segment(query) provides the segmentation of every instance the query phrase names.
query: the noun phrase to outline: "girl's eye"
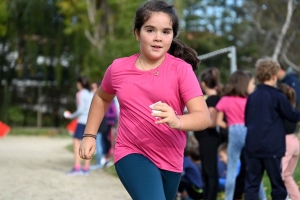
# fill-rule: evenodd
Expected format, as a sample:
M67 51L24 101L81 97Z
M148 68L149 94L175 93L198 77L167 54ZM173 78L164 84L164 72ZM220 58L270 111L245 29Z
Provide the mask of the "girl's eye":
M150 33L154 31L152 29L148 29L148 30L146 31Z
M171 33L169 32L171 31L165 31L162 33L167 34Z

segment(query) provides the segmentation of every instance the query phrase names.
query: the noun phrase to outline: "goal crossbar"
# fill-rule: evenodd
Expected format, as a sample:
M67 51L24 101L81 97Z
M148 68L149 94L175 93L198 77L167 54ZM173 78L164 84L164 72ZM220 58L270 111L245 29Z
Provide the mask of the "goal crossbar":
M221 49L205 54L199 56L197 57L201 60L205 60L210 58L214 56L226 53L229 53L228 56L230 59L230 73L232 73L237 70L236 55L236 48L235 46L231 46L226 48Z

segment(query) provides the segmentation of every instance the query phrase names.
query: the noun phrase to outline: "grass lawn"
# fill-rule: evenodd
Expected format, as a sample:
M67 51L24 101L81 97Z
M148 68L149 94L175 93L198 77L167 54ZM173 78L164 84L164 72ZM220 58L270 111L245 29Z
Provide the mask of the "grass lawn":
M266 173L265 173L263 178L264 188L265 188L268 199L271 199L270 192L271 194L271 185L268 177ZM300 187L300 161L298 161L298 164L294 172L294 178L298 186L299 189Z
M9 135L14 135L19 136L23 135L32 136L65 136L70 137L69 133L68 132L65 128L45 128L27 127L12 127L10 133L9 131Z

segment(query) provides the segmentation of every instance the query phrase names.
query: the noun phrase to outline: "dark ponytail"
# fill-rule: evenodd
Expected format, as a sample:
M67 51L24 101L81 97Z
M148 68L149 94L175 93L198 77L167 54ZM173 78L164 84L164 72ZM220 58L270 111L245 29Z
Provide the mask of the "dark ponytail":
M88 90L90 90L90 86L88 78L85 76L81 76L77 78L77 82L81 84L82 87Z
M283 93L287 98L295 109L296 105L296 95L295 90L288 85L284 83L279 83L281 84L278 84L277 88L283 92Z
M223 92L223 87L220 81L220 73L218 69L219 68L213 67L209 68L208 68L201 73L199 77L199 81L202 82L204 82L207 88L208 87L210 89L215 89L217 92L218 96L222 96Z
M177 57L183 60L191 65L194 71L196 71L200 62L201 61L197 58L197 54L195 50L186 46L184 43L179 40L175 39L173 39L171 46L168 52L169 53L175 57Z
M196 51L191 48L187 47L184 43L176 39L174 39L178 34L179 30L179 20L177 15L173 7L164 1L158 0L150 0L152 1L148 1L140 6L137 10L135 15L134 24L134 31L140 32L141 28L146 21L150 18L153 12L162 12L168 14L172 22L172 26L174 38L173 39L171 46L168 52L169 53L175 57L177 57L192 65L194 71L198 69L198 64L199 66L200 61L197 57L197 55Z

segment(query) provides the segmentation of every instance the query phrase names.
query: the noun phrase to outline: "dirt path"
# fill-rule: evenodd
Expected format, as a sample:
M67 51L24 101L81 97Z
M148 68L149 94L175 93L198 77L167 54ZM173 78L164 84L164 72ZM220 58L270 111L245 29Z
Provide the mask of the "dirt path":
M65 172L72 168L73 158L72 154L65 147L72 142L70 138L29 137L17 136L8 136L0 141L0 200L89 200L130 200L130 198L118 179L102 171L94 171L87 177L80 176L74 177L67 176Z

